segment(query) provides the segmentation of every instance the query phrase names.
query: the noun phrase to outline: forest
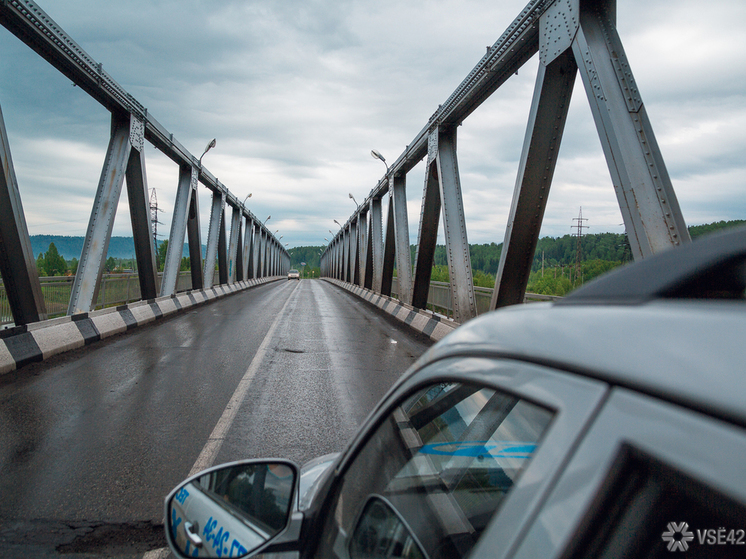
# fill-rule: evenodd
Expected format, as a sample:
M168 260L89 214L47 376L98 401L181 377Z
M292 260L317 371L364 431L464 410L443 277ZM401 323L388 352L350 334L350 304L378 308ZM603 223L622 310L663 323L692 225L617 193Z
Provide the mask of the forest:
M581 267L580 278L576 274L577 237L570 234L559 237L544 237L539 239L532 263L532 270L528 286L528 292L544 294L562 295L603 273L632 260L630 246L625 234L613 233L584 234L581 240ZM37 264L40 275L59 275L74 274L77 267L77 258L67 256L72 254L79 255L82 249L83 237L31 236L34 253L38 255ZM470 245L470 256L475 286L493 287L502 249L502 243L494 243ZM131 237L112 237L106 267L106 272L131 271L134 266L134 245ZM305 278L319 277L320 256L324 246L302 246L289 249L291 267L299 269ZM446 251L444 245L437 245L435 251L431 281L449 281ZM746 220L732 220L688 227L692 239L723 229L746 224ZM159 241L157 255L160 271L163 267L168 241ZM189 269L188 251L185 244L181 267L182 271ZM413 266L415 261L417 245L410 245Z

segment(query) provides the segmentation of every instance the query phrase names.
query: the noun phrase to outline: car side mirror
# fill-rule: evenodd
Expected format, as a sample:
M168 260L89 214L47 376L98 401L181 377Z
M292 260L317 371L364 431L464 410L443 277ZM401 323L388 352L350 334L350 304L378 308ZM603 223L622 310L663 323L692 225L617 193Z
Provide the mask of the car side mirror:
M283 460L248 460L210 468L187 479L170 493L165 499L166 535L169 545L177 557L243 557L258 550L285 530L290 522L299 476L298 467L291 462Z

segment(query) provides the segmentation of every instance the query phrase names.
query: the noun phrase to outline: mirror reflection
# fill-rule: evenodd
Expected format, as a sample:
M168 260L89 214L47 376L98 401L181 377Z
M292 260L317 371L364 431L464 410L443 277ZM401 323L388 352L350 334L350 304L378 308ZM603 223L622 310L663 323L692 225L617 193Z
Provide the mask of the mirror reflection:
M257 549L284 529L289 519L296 471L287 463L271 462L233 465L211 471L185 484L175 492L169 503L169 528L174 545L187 557L241 557Z
M349 546L349 555L351 559L426 559L426 555L409 527L389 501L382 497L373 494L368 500L358 521Z

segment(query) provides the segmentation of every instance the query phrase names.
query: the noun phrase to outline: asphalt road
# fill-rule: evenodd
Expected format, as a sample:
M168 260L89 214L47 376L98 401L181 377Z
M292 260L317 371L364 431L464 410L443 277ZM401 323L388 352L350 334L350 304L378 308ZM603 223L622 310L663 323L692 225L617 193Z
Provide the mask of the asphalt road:
M195 468L250 457L285 457L300 463L320 455L342 450L372 408L404 370L430 346L430 342L345 291L320 280L284 281L258 286L139 329L0 377L0 557L142 557L144 552L162 547L163 497ZM231 425L214 440L216 424L229 415ZM238 404L227 407L242 380L246 389Z

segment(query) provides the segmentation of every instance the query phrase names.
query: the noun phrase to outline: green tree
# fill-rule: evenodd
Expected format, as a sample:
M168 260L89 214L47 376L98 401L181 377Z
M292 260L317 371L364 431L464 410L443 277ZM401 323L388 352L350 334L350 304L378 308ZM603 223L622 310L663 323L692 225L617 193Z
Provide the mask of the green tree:
M44 254L40 253L37 259L36 263L38 276L41 277L46 277L46 272L44 268Z
M110 273L112 272L116 269L117 265L115 259L112 257L108 257L105 263L105 271Z
M158 267L159 271L163 271L165 263L168 246L168 240L166 240L161 242L158 246L158 252L157 256L158 262Z
M54 243L50 243L49 247L44 256L44 263L43 268L48 276L64 275L67 270L67 264L64 258L59 253Z

